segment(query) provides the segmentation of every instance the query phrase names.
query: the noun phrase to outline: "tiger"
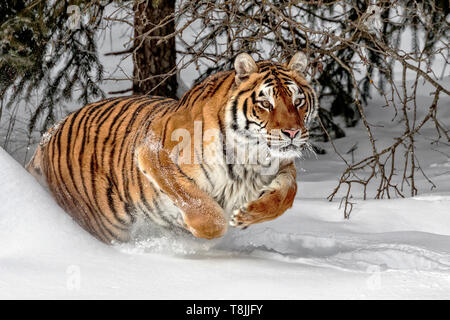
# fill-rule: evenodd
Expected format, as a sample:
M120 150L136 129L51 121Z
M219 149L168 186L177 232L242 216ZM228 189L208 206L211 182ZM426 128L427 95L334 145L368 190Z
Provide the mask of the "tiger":
M40 182L44 183L56 201L81 227L106 244L127 243L136 237L136 226L149 224L172 230L179 230L197 238L212 239L223 236L230 227L245 229L251 225L275 219L292 207L297 190L295 159L310 148L308 127L317 114L318 98L311 84L306 80L305 71L308 65L306 54L299 51L286 64L265 60L257 62L247 53L241 53L235 57L233 69L214 74L192 87L178 100L159 96L141 95L108 98L88 105L72 113L45 133L27 167L28 171ZM237 158L238 151L245 155Z

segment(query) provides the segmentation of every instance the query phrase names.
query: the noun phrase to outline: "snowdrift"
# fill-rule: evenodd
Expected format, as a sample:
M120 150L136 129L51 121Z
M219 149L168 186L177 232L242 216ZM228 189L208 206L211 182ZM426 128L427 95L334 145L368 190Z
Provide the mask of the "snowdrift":
M132 245L109 247L99 242L84 231L58 206L47 192L14 160L0 148L0 298L155 298L224 299L267 298L450 298L450 195L425 195L413 199L369 201L359 203L351 221L344 220L337 204L317 199L307 198L300 192L293 208L276 221L255 226L243 231L233 229L222 239L211 241L175 238L169 234L160 234Z

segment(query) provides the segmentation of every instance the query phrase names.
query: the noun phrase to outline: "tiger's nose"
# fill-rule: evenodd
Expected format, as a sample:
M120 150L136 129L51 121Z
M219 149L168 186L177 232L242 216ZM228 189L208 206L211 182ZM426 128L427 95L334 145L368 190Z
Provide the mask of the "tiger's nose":
M300 129L282 129L281 132L285 135L292 139L294 139L300 131Z

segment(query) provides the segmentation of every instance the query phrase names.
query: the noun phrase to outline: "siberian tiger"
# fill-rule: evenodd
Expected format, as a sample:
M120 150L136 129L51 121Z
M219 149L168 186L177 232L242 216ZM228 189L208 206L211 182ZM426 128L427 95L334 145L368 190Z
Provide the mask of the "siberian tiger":
M297 190L294 158L309 146L307 124L315 117L318 106L317 95L302 75L308 63L306 56L298 51L287 65L264 60L256 63L249 54L242 53L236 57L233 70L213 75L186 92L179 101L157 96L136 96L112 98L88 105L72 113L45 134L27 169L40 181L44 181L60 206L66 210L84 229L105 243L126 242L133 238L135 226L138 222L150 223L189 231L196 237L211 239L225 235L228 225L241 228L278 217L291 207Z

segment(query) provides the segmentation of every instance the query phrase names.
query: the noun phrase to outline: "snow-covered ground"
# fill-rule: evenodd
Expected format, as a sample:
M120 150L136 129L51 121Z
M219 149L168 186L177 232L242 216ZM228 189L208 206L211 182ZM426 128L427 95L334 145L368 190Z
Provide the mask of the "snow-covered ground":
M438 195L424 195L413 199L369 201L359 204L350 220L344 220L337 203L330 203L320 198L306 198L301 191L293 208L276 221L251 227L243 231L231 230L224 238L212 241L174 238L168 235L151 238L136 245L109 248L91 237L57 206L49 194L17 163L4 151L0 149L0 164L2 175L0 190L0 298L184 298L188 299L303 298L450 298L450 193ZM310 187L313 183L300 184L301 190Z
M337 200L331 203L324 199L336 184L342 164L331 150L325 155L309 158L299 163L299 190L294 207L277 220L253 226L244 231L232 229L223 238L211 241L178 238L168 233L152 237L132 245L109 247L91 237L57 206L49 194L14 160L0 148L0 298L184 298L188 299L327 298L450 298L450 162L448 145L430 146L425 129L417 149L423 168L438 187L431 192L424 178L417 178L420 194L415 198L361 201L355 198L356 205L349 220L344 219ZM378 101L375 97L367 115L389 124L374 131L380 145L390 142L401 126L396 122L385 122L382 118L390 116L377 108ZM337 148L345 151L358 140L359 146L355 156L361 157L366 149L363 127L359 126L348 130L348 137L336 141ZM442 118L450 123L449 98L445 97Z

